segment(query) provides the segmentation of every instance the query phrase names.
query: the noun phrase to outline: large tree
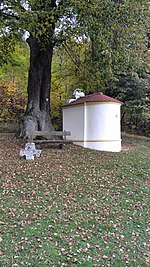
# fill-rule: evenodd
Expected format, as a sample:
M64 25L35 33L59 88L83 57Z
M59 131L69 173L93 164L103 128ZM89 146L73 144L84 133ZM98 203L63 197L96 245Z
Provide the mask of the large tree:
M48 130L52 129L50 114L50 100L51 78L51 66L54 47L60 43L65 41L69 36L75 36L87 38L91 45L91 58L88 62L92 73L96 80L105 80L105 76L113 76L114 69L120 61L122 66L126 65L122 61L122 55L126 49L128 55L129 46L132 42L131 27L136 20L141 20L141 15L138 15L139 12L138 5L143 13L141 5L144 0L140 4L135 0L126 1L106 0L84 0L80 1L76 0L5 0L0 3L1 27L3 36L8 37L11 42L20 35L29 33L26 40L30 48L30 65L28 79L28 100L25 114L21 129L21 136L25 136L27 131L34 130Z
M71 17L71 12L73 15L73 6L72 1L65 1L61 0L59 1L53 0L49 1L33 0L10 0L6 1L2 1L0 7L2 28L4 36L9 36L10 41L20 35L25 34L27 43L29 44L30 50L30 65L28 79L28 98L27 107L21 129L21 136L25 136L27 131L34 130L50 130L52 127L50 116L50 97L51 75L51 66L54 46L64 37L61 36L63 30L59 28L61 20L63 20L61 24L68 24L68 17ZM57 31L55 30L57 26Z

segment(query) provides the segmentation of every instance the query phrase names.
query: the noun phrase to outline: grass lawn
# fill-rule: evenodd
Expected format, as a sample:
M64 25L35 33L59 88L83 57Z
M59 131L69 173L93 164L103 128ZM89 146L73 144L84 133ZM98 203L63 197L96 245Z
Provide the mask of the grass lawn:
M19 151L24 145L19 141L14 139L9 135L2 134L0 138L0 144L1 208L0 225L1 233L0 242L1 248L0 255L2 267L31 266L40 267L61 266L110 267L149 267L149 248L148 237L150 229L148 225L150 162L150 139L123 135L123 150L119 153L102 152L69 145L63 150L43 146L41 157L31 162L19 157Z

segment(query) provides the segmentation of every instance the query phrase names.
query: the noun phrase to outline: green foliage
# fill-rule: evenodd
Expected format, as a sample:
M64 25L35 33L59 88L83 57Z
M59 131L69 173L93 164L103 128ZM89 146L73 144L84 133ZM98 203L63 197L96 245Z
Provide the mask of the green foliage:
M9 36L2 36L4 37L0 37L0 67L4 64L10 61L11 60L11 56L14 48L15 43L13 39Z
M29 50L26 43L15 42L13 47L12 50L7 51L7 56L6 58L4 54L2 64L0 70L0 122L15 122L20 119L21 116L23 115L26 104L27 98L27 93L26 95L27 87L27 79L29 63ZM3 44L7 45L5 43L5 42Z
M51 91L51 118L53 125L53 127L57 130L61 130L62 128L62 105L65 104L66 100L66 95L64 91L54 92L56 91Z
M89 49L89 44L87 40L85 39L79 41L73 39L68 42L63 43L63 44L59 49L55 49L53 60L52 77L56 77L56 75L59 82L59 86L64 88L65 92L66 92L71 96L74 89L77 88L82 88L85 92L89 92L91 89L91 84L94 90L95 86L96 87L93 75L91 74L90 73L87 65ZM52 91L55 86L55 85L52 78ZM54 68L55 65L57 65L57 68Z
M72 85L74 82L73 88L82 87L87 92L100 90L104 91L111 79L115 78L115 76L125 72L132 72L137 70L142 66L147 64L148 56L148 52L146 46L148 41L144 19L147 20L147 7L146 2L137 3L137 1L121 1L117 5L115 1L111 1L74 1L75 5L73 10L77 14L74 26L72 30L72 34L76 38L71 37L68 41L63 43L63 49L59 49L57 53L63 62L65 57L66 62L62 63L62 71L64 66L67 67L68 72ZM68 55L72 59L68 61Z
M18 43L14 44L13 50L10 54L6 61L4 61L0 69L0 82L3 83L8 82L6 81L10 80L15 83L20 90L26 91L27 89L27 81L29 65L29 49L26 43L24 42L16 42Z
M76 0L58 1L23 1L26 5L17 0L13 5L11 1L2 1L2 12L3 32L7 35L7 31L4 31L5 27L9 27L8 34L12 33L15 37L18 32L19 36L25 30L37 38L42 48L46 47L47 43L52 43L55 45L71 36L82 37L86 37L89 42L90 47L88 53L88 60L86 63L95 83L98 81L98 85L106 86L110 77L115 73L119 71L123 71L131 69L136 66L142 43L146 40L145 19L147 22L147 1L142 1L140 2L135 0L121 1L106 0L80 1ZM7 6L9 2L9 10ZM56 27L56 33L54 30Z
M132 131L136 133L142 134L145 135L150 136L150 112L149 108L150 104L150 75L145 73L144 71L142 74L140 70L138 75L137 73L129 74L131 75L127 74L118 76L118 80L116 81L110 82L110 84L106 91L107 94L111 96L115 97L123 102L124 102L124 106L122 108L122 122L123 130Z
M91 48L89 51L89 62L88 67L92 76L93 73L98 81L99 80L103 88L107 85L110 78L117 73L120 72L130 71L138 68L140 66L137 66L142 47L143 47L147 40L146 33L145 23L143 20L143 16L145 20L148 16L145 10L147 6L145 1L142 5L136 1L117 1L119 2L109 0L107 1L91 1L89 5L83 1L85 5L84 9L80 8L78 4L79 12L78 18L81 25L81 32L85 34L87 38L89 38ZM82 22L83 17L87 23ZM91 6L89 10L88 10L90 4Z
M8 80L6 84L6 81L5 84L1 83L0 84L0 122L15 122L20 119L24 112L25 102L26 104L26 95L23 91L16 87L16 83Z

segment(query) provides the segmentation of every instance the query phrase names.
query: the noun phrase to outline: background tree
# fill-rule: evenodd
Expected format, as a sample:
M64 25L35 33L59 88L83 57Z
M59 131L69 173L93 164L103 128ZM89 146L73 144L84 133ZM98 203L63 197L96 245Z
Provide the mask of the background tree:
M7 80L7 83L0 83L0 123L16 123L24 113L24 108L27 100L26 93L17 87L15 81L9 80Z
M22 116L23 116L27 100L26 87L27 89L27 79L29 64L29 48L25 42L15 42L13 48L4 49L5 53L7 49L7 54L0 53L1 58L0 79L0 123L13 123L19 121ZM5 43L0 43L3 44Z
M9 52L9 58L3 54L2 57L3 58L1 62L0 73L0 83L6 83L6 84L11 82L12 86L14 84L21 90L25 92L27 91L27 81L28 77L29 61L29 48L26 42L24 41L18 41L20 42L16 42L13 46L13 51ZM0 54L1 56L1 52Z

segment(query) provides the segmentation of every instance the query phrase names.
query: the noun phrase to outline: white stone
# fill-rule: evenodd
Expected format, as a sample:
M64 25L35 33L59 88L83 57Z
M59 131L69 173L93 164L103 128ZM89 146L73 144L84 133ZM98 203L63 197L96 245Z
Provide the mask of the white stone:
M82 93L82 90L78 88L74 90L73 95L76 99L81 98L79 97L84 97L85 95L83 91Z
M39 157L40 157L40 155L42 151L43 150L37 150L35 147L35 143L31 142L29 142L25 144L25 149L21 149L20 152L20 156L25 156L26 158L26 160L34 160L34 156Z

